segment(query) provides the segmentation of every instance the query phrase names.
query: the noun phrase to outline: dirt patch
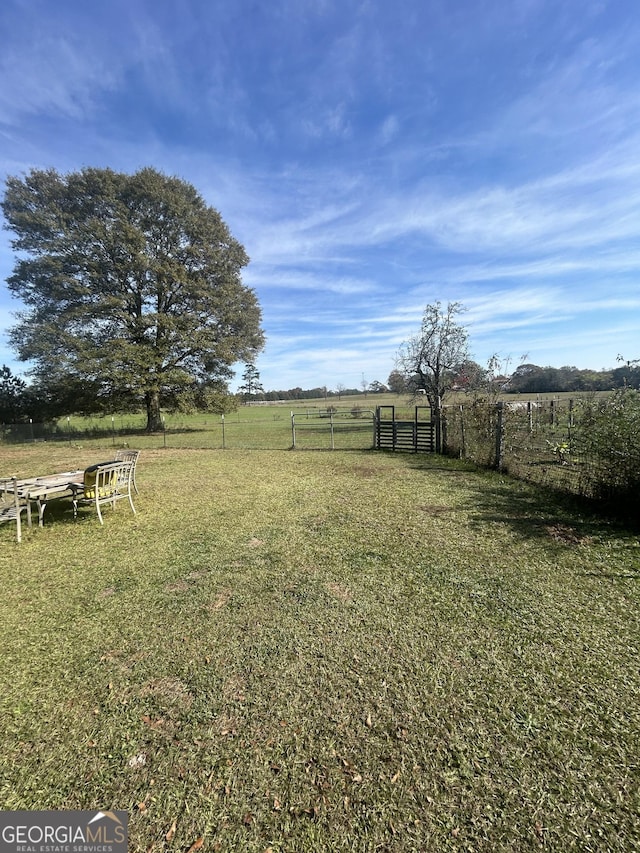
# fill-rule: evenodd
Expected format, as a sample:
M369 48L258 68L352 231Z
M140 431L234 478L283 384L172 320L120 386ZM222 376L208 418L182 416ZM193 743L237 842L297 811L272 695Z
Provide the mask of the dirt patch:
M116 593L116 589L113 587L108 587L101 591L97 596L98 599L101 600L108 598Z
M562 544L574 546L589 543L589 537L580 535L575 529L567 525L557 524L547 526L546 530L548 534L553 540Z
M194 582L200 579L206 575L206 572L202 570L197 570L190 573L187 577L188 580Z
M326 588L329 593L340 600L345 603L350 603L352 600L352 596L348 588L334 582L326 583Z
M227 605L232 596L232 591L227 589L219 592L211 603L206 608L211 612L219 610Z
M140 692L141 697L152 696L162 700L165 704L176 706L183 709L190 707L193 701L193 697L186 684L177 678L171 677L163 677L165 678L154 679L143 686Z
M176 592L185 592L189 590L191 585L186 579L181 579L165 586L165 591L173 593Z

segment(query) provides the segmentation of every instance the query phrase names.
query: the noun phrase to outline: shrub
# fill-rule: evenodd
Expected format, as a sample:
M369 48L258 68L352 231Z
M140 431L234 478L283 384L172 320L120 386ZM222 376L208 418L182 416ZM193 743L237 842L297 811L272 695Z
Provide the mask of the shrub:
M574 447L579 454L590 461L587 470L592 492L595 496L616 501L623 501L636 497L640 486L640 391L624 387L605 398L592 398L581 403L582 411L574 437Z

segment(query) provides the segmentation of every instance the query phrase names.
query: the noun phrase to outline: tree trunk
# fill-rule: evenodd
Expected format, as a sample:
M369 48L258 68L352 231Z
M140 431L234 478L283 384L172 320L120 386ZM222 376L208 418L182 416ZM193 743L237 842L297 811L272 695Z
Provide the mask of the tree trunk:
M160 397L158 391L148 391L145 395L147 414L147 432L152 432L161 431L163 427L160 409Z
M438 395L434 397L430 397L431 413L435 428L435 452L441 454L443 450L442 433L442 404L441 399Z

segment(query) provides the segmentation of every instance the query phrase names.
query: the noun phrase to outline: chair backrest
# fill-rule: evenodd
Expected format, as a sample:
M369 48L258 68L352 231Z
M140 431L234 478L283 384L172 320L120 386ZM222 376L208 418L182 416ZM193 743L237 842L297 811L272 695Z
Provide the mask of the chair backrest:
M125 495L129 494L133 468L133 464L131 461L99 463L84 470L84 487L83 496L85 500L111 500L116 492Z
M0 507L2 511L2 520L9 520L9 509L15 509L19 504L19 499L16 478L2 478L0 481Z
M141 451L137 450L118 450L115 455L114 458L115 461L128 461L133 463L134 468L136 464Z
M15 521L17 525L17 541L21 542L21 512L27 509L28 504L25 498L20 495L16 478L5 478L0 481L0 522L4 522Z

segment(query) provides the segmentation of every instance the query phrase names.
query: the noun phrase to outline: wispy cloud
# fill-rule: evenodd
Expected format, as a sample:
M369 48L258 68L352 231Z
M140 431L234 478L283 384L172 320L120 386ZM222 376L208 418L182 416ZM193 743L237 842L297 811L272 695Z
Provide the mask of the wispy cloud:
M387 378L400 343L416 330L427 301L464 301L475 355L482 362L494 351L527 352L541 363L612 364L619 350L633 352L640 333L638 222L640 218L640 65L637 48L640 20L626 5L528 0L514 4L507 15L501 2L424 3L408 0L400 15L394 5L328 0L293 5L285 0L257 6L249 2L202 4L115 0L108 4L7 0L0 10L3 50L0 59L0 168L7 174L49 165L65 171L90 164L130 171L148 164L191 181L221 213L252 259L244 277L262 303L268 345L258 364L266 387L307 386ZM0 274L9 276L12 261L6 232L0 236ZM17 304L0 293L0 327L7 328Z

